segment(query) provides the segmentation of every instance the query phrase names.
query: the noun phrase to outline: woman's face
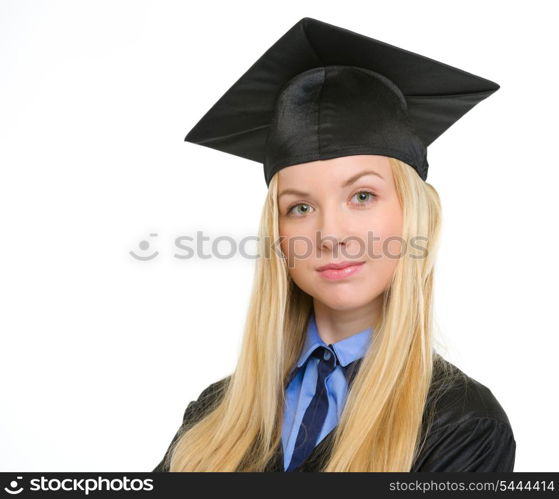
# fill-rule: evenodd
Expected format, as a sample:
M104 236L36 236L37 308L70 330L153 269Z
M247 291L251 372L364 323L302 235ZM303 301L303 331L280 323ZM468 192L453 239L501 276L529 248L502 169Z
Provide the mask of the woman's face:
M334 310L348 310L365 306L379 297L388 286L398 261L401 249L402 211L396 192L388 157L376 155L354 155L293 165L280 170L278 195L279 225L282 252L285 256L292 279L301 289L326 306ZM320 270L324 265L346 263L351 265L339 270Z

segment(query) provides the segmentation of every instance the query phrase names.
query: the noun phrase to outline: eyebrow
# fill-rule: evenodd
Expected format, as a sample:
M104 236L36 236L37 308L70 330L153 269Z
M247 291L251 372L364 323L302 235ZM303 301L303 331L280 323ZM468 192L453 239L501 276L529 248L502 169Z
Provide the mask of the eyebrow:
M384 177L377 172L372 170L368 170L356 174L343 183L342 186L344 188L352 184L357 180L362 177L366 175L375 175L384 180ZM306 197L310 194L296 189L285 189L279 194L278 199L284 195L291 194L299 196Z

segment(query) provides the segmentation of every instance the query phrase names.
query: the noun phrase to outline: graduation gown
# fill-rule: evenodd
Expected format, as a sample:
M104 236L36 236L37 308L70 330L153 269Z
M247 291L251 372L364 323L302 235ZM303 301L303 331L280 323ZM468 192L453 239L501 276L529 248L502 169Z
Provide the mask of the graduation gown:
M439 396L435 398L428 397L426 412L432 403L435 408L435 415L431 425L428 429L425 414L422 426L422 436L428 431L425 443L416 458L411 469L412 472L474 472L513 471L515 459L516 443L508 417L499 402L488 388L474 379L466 375L455 366L441 357L442 362L449 364L451 368L464 375L454 379L448 388ZM163 465L173 443L181 434L186 425L194 423L202 418L218 399L223 384L228 382L229 376L210 385L202 391L198 399L189 403L184 413L183 423L173 438L163 458L153 471L170 471ZM319 471L327 459L327 448L334 435L335 427L314 449L305 462L294 471L309 472ZM265 472L283 472L283 447L281 441L275 453L266 466ZM441 374L435 363L434 378Z

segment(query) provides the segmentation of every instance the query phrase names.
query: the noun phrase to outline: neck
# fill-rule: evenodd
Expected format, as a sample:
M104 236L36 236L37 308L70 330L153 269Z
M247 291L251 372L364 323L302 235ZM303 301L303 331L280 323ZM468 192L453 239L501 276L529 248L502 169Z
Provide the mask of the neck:
M347 338L364 330L375 326L378 322L382 305L382 294L371 303L368 303L360 307L347 310L336 310L329 307L315 299L313 301L314 313L317 327L321 338L327 344L332 344Z

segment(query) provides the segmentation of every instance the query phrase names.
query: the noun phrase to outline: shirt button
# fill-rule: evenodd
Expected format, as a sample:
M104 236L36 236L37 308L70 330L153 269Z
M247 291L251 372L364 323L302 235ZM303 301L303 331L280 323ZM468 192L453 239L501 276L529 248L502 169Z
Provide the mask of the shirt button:
M331 352L327 350L326 350L323 355L324 360L328 360L331 356Z

